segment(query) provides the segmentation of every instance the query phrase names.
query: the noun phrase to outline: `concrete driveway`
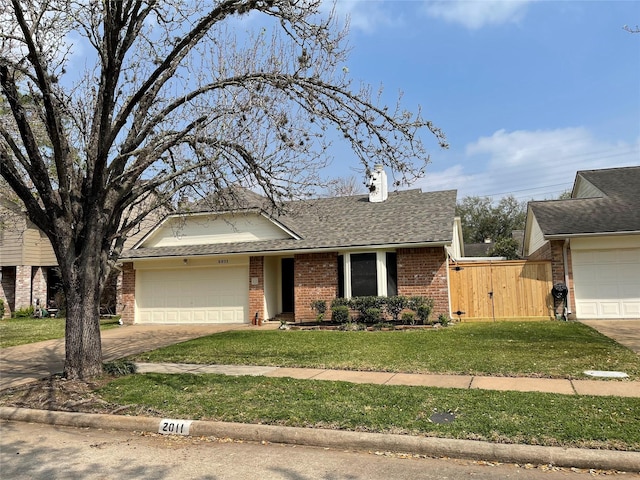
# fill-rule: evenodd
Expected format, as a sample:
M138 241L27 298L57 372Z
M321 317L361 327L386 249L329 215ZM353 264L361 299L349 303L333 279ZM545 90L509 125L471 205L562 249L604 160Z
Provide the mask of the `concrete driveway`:
M173 344L208 335L225 331L241 329L261 329L276 328L278 324L274 323L259 327L245 324L201 325L142 325L126 326L102 331L102 348L104 361L109 361ZM58 339L0 349L0 390L37 380L63 371L65 354L64 339Z
M628 320L582 320L581 322L595 329L604 335L610 338L632 350L640 355L640 319Z

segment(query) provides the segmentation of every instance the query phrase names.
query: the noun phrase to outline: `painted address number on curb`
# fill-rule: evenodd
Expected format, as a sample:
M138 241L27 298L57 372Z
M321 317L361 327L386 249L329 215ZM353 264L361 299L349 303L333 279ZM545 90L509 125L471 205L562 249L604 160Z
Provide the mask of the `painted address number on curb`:
M158 433L160 434L175 435L189 435L189 431L192 420L163 419L160 422Z

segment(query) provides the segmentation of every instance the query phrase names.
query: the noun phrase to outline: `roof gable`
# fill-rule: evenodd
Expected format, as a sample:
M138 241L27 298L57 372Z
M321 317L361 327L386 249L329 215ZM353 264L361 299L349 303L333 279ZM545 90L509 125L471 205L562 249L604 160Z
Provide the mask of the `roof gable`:
M530 202L529 214L534 216L545 238L553 237L560 238L573 235L640 232L640 166L584 171L577 172L571 199Z
M137 248L150 248L221 244L233 242L250 242L283 239L291 239L293 235L263 215L258 211L254 210L240 213L216 213L212 212L195 214L173 215L168 217L148 236L142 240Z

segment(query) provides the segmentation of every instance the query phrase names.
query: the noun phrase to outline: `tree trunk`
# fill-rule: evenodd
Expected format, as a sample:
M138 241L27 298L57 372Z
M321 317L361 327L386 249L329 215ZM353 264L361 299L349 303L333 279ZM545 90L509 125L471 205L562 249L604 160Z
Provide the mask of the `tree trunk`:
M98 274L91 268L83 268L74 264L72 277L76 280L64 286L67 304L67 310L65 336L66 347L64 373L65 377L69 379L86 379L103 374L99 309L100 289L98 283Z

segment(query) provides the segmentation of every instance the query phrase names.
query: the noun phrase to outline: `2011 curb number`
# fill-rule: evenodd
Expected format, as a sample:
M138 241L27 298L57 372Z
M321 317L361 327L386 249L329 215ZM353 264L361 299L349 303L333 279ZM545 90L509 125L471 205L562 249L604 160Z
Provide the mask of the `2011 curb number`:
M192 422L191 420L164 419L163 419L160 422L158 433L160 434L175 435L189 435L190 426Z

